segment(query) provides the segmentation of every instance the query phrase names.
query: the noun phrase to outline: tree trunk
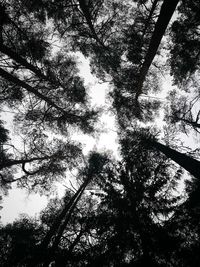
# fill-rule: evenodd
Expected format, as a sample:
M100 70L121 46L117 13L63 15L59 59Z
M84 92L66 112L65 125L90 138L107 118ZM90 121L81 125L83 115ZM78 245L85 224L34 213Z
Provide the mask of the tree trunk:
M166 155L167 157L171 159L186 170L195 177L199 179L200 179L200 163L198 160L194 159L187 155L179 152L171 148L156 141L146 141L148 142L155 148Z
M58 228L58 232L57 236L56 236L52 246L53 251L57 251L56 250L60 242L60 240L65 229L69 221L74 210L74 208L75 208L83 193L85 189L88 184L88 180L84 185L79 193L79 194L75 200L73 204L69 210L67 214L63 223L61 224L59 230Z
M142 92L142 89L144 81L150 66L155 56L159 46L162 38L173 14L179 1L180 0L164 0L162 5L161 8L159 16L157 21L155 27L149 46L145 59L140 71L138 80L136 88L136 97L135 95L136 101Z
M90 178L86 179L74 195L65 206L64 208L54 221L54 222L39 246L39 250L43 252L47 249L50 242L54 235L55 239L51 248L50 249L50 255L46 258L44 260L43 266L45 267L49 266L49 263L54 259L55 253L56 250L62 236L63 232L67 225L71 217L72 212L73 212L85 189L90 182L92 178L93 177L88 177ZM34 259L37 261L41 260L41 258L37 258L39 259ZM34 264L36 263L35 261ZM36 265L31 265L34 266Z
M71 212L72 207L75 208L74 202L75 203L77 203L84 190L91 180L91 177L90 179L86 179L86 180L80 187L74 195L70 200L65 206L61 213L59 214L52 225L50 229L47 233L40 246L44 249L46 249L50 242L52 237L55 235L58 230L59 226L60 227L63 220L68 213L70 210Z

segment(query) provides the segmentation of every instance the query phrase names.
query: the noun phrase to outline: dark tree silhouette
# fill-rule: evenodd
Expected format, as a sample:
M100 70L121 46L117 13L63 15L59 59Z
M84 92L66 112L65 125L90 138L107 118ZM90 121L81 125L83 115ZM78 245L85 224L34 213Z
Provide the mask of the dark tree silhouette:
M163 36L171 18L174 13L174 12L179 1L180 0L174 0L176 1L170 0L165 0L162 5L158 19L155 25L155 27L149 46L148 50L145 57L144 62L142 65L139 75L138 81L136 89L136 99L137 101L139 96L142 92L142 87L146 76L150 66L155 56Z
M197 160L183 153L181 153L169 147L158 142L153 140L154 141L147 141L147 143L149 142L152 146L153 147L165 154L167 157L171 159L186 170L191 174L198 179L200 178L200 161Z
M195 111L199 98L198 78L199 66L199 6L198 1L158 0L110 1L72 0L68 1L40 0L41 1L4 0L0 5L0 112L12 112L15 130L22 140L21 148L17 148L12 144L6 127L0 119L0 186L6 191L12 183L16 182L18 187L25 188L30 192L37 192L50 195L56 181L62 181L74 175L73 185L67 189L63 198L51 199L36 221L24 216L10 224L0 226L0 266L6 266L125 266L180 267L197 266L199 262L199 214L200 200L199 195L200 161L175 149L169 144L165 145L156 138L155 129L150 123L157 120L157 115L162 105L158 98L147 94L159 92L161 87L160 76L170 65L175 84L187 93L191 90L192 100L179 94L179 88L174 90L167 99L165 122L172 127L171 123L179 125L175 130L184 130L188 135L193 128L198 134L199 124L199 110ZM84 155L81 144L73 141L77 133L95 134L98 111L90 106L88 91L79 72L79 63L76 57L81 54L89 59L92 72L100 82L108 82L110 109L115 117L118 137L119 153L117 159L109 152L99 153L97 150ZM177 193L183 180L183 169L188 171L193 177L186 182L182 192ZM163 63L159 56L164 51L170 54L169 64ZM169 42L160 46L165 36Z

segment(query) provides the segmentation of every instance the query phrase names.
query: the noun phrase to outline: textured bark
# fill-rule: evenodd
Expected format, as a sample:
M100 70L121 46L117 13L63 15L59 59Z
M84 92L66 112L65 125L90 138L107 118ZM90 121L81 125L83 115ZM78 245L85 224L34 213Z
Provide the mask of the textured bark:
M179 152L171 148L156 141L150 141L150 144L155 148L166 155L167 157L171 159L186 170L195 177L199 179L200 179L200 163L198 160L194 159L187 155Z
M159 16L157 21L155 27L149 46L147 53L145 57L144 62L139 73L139 76L138 81L136 87L136 101L141 93L142 93L142 89L145 78L148 72L150 66L155 56L163 36L171 18L174 12L179 1L180 0L164 0L162 5L161 8Z

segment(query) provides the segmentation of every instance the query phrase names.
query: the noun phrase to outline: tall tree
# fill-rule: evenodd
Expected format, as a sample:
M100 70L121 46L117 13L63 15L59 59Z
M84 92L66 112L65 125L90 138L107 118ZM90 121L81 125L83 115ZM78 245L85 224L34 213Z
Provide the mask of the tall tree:
M200 178L200 161L197 160L189 156L179 152L171 148L156 141L150 141L150 144L155 148L163 153L169 158L171 159L182 167L195 177L198 179Z
M63 234L70 221L71 217L87 186L93 182L95 183L95 179L99 172L102 172L103 167L108 160L106 155L102 155L95 153L91 153L88 159L88 165L82 170L80 170L79 176L83 181L80 187L68 201L66 201L64 206L61 212L55 217L53 222L38 248L36 248L36 254L39 251L44 252L50 249L50 253L48 257L44 259L45 263L45 266L47 266L55 256L56 253ZM41 254L39 254L39 258L36 256L36 262L41 260Z
M155 137L150 133L148 129L141 128L140 130L136 131L130 131L128 130L125 134L126 137L134 140L134 138L139 138L144 147L144 149L150 149L148 148L154 149L165 154L167 158L171 159L179 165L186 170L196 178L198 179L200 178L200 174L199 170L200 166L200 161L197 160L187 155L169 147L169 146L163 144L157 141Z
M139 76L136 88L136 100L137 102L139 96L142 92L142 87L146 76L150 66L155 56L163 36L171 18L174 13L174 12L179 1L180 0L164 0L162 5L161 8L159 16L157 21L155 27L149 46L148 50L145 56L145 58L139 73Z

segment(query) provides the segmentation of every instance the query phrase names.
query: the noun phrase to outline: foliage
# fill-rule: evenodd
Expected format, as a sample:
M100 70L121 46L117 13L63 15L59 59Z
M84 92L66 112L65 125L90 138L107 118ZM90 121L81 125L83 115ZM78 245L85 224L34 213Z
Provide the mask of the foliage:
M0 227L0 266L122 266L183 267L199 265L199 194L200 190L199 173L200 163L193 154L182 153L180 148L175 150L170 139L164 144L159 141L160 131L151 122L156 122L163 105L155 95L162 89L161 75L170 69L177 87L166 98L168 103L165 107L165 127L170 131L175 125L177 134L181 131L189 135L192 128L198 135L199 123L199 84L198 80L199 68L199 5L197 0L174 1L166 0L105 1L77 0L63 1L3 0L0 7L0 111L12 112L15 133L20 139L19 147L14 144L6 125L0 119L0 185L5 194L14 182L21 188L26 188L29 193L37 192L50 196L55 187L55 182L66 181L74 175L73 185L67 188L63 198L51 198L47 206L40 214L37 220L24 215L14 222ZM94 149L85 155L82 150L82 143L73 141L74 133L96 136L99 111L106 113L104 107L98 109L90 106L89 91L79 71L79 54L89 59L92 74L101 82L108 82L108 99L112 113L115 118L119 149L117 160L111 153L106 151L99 153L98 149ZM182 191L178 193L183 177L184 168L191 174ZM167 55L169 59L167 65L165 61ZM179 89L184 89L184 96Z
M199 50L200 39L199 34L199 28L200 22L199 15L199 6L197 1L183 1L179 7L179 16L177 20L173 23L171 32L172 38L172 43L170 59L171 69L171 73L174 77L175 83L182 83L184 80L189 78L195 71L199 69L199 61L200 57Z

